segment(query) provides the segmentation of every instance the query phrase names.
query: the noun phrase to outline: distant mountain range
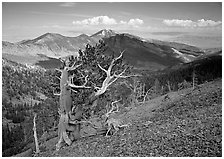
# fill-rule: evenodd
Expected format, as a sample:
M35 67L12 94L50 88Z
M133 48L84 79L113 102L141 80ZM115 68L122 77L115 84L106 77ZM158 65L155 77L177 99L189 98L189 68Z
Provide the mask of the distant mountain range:
M59 57L63 57L71 55L77 55L78 50L85 48L86 44L95 45L100 39L104 40L108 48L105 52L107 54L113 54L117 55L120 51L125 50L124 57L129 63L137 68L142 69L147 69L154 70L163 69L167 67L182 63L190 62L199 56L203 55L204 51L199 48L192 46L184 44L172 42L168 42L156 40L147 40L137 36L125 33L119 33L109 29L104 29L90 36L82 34L76 37L67 37L59 34L53 33L47 33L36 38L31 40L24 40L17 43L11 43L4 41L2 43L2 47L3 57L7 59L21 63L27 63L34 64L40 61L45 61L54 58L58 59Z
M4 55L9 58L10 58L11 55L11 60L15 60L18 59L20 63L21 62L27 62L26 58L30 59L34 59L34 61L38 61L42 59L44 60L43 57L47 57L56 58L71 55L76 55L79 49L84 49L86 44L88 43L92 45L95 45L96 43L92 38L87 35L83 34L79 36L75 37L66 37L59 34L51 33L46 33L46 34L31 40L24 40L15 44L3 41L3 48L2 50ZM19 57L23 57L25 61L21 61ZM29 61L33 64L33 60Z

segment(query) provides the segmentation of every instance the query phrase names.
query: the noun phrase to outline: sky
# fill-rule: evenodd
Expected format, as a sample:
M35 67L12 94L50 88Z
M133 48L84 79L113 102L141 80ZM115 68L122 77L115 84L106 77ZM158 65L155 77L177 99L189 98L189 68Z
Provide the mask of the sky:
M162 39L180 34L206 35L211 36L222 36L222 6L221 2L170 2L119 2L69 2L65 3L61 2L2 2L2 40L12 42L16 42L27 39L33 39L47 32L54 33L58 33L63 35L72 37L77 36L83 33L91 35L102 29L111 29L120 32L125 32L140 36L144 38L155 38Z

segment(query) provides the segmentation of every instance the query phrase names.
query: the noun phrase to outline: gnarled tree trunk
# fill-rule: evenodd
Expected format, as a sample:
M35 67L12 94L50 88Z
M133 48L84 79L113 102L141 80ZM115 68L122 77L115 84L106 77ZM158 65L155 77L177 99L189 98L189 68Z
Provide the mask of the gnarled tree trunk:
M56 150L59 150L61 147L61 145L64 140L66 144L71 145L72 141L80 137L80 123L75 124L71 125L69 121L72 120L70 121L76 120L81 117L81 115L77 116L78 115L80 110L77 110L75 116L72 115L72 102L71 91L71 87L76 88L88 88L90 87L85 87L85 85L87 82L87 76L85 79L86 81L84 85L80 86L75 85L71 83L69 76L69 72L67 71L73 70L80 66L80 65L75 66L77 67L73 67L65 66L63 70L61 70L60 87L60 100L59 98L60 107L58 113L59 111L60 117L58 127L58 132L59 140L57 144L56 145ZM77 135L69 136L69 132L72 132L72 134L76 134Z
M60 98L59 100L60 106L59 111L60 117L58 127L58 132L59 140L56 146L56 150L59 150L63 141L65 141L69 146L72 142L69 138L67 133L67 129L69 129L69 122L68 124L69 117L71 113L72 104L71 91L68 87L67 80L68 82L68 72L65 67L65 69L61 71L60 89L61 90L60 94Z

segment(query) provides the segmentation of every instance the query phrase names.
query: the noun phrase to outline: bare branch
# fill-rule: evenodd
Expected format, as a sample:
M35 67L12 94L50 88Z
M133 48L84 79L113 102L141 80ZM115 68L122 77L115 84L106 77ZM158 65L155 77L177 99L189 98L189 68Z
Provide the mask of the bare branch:
M102 70L107 74L108 74L108 71L105 69L99 64L98 63L98 67Z
M74 63L73 66L69 67L66 68L70 71L73 70L74 70L81 66L82 64L82 63L78 65L75 66L76 63Z
M77 93L77 91L76 91L71 88L70 90L74 92L75 93Z
M109 83L108 83L107 87L108 87L115 82L118 78L115 78L114 80Z
M117 77L115 79L108 84L108 87L113 83L119 78L127 78L137 76L139 75L134 75L122 76L122 74L124 74L127 68L126 69L121 72L121 73L117 75L114 73L113 77Z
M126 67L121 73L117 75L116 76L115 72L113 76L118 78L121 77L122 73L123 75L127 69Z
M58 59L63 63L66 61L61 58Z
M77 78L80 79L85 77L82 72L78 71L81 75L82 76Z
M88 81L87 78L88 78L88 74L85 78L85 83L83 85L79 86L71 83L71 81L68 81L68 85L73 88L90 88L92 87L86 86L86 85Z
M97 86L96 85L96 84L91 81L89 82L93 84L94 89L99 90L101 88Z
M122 57L124 52L126 51L124 50L121 52L119 53L121 53L119 57L115 58L115 62L116 61Z
M114 73L114 77L121 78L125 78L134 77L143 76L139 74L134 75L122 76L125 72L127 69L126 67L121 73L117 75Z
M61 80L61 78L57 76L54 76L59 80Z
M61 70L56 68L55 70L61 72L63 71Z
M116 107L116 111L113 112L114 108L115 108L114 104L119 102L123 99L118 99L120 100L113 101L111 104L112 107L111 110L108 110L110 111L105 114L106 117L110 117L108 116L112 113L119 112L117 104Z
M94 87L97 89L97 93L96 91L95 96L98 96L104 93L105 93L109 86L115 82L118 78L126 78L135 76L139 76L140 75L135 75L123 76L123 75L127 69L126 67L121 73L117 75L116 72L112 75L111 74L112 67L114 66L115 61L116 61L122 58L123 54L125 50L123 51L122 51L120 55L116 58L113 59L108 69L109 70L107 70L103 68L98 64L99 68L105 72L106 72L107 76L104 80L101 87L100 88L98 87Z
M114 108L115 107L114 104L119 102L123 99L118 99L120 100L117 100L111 103L112 107ZM114 112L119 112L119 109L117 104L116 106L116 111Z
M111 72L114 62L122 57L124 51L122 51L120 56L112 60L112 61L108 69L109 70L107 70L103 68L98 64L98 65L102 71L103 70L105 73L106 71L107 76L103 82L102 87L97 89L97 92L94 94L97 96L103 94L111 84L117 80L116 78L112 81L110 81L114 78L114 74L112 77Z
M148 89L148 90L145 95L143 101L144 104L146 100L146 98L148 94L151 90L153 88Z
M73 79L75 76L75 74L73 74L73 75L68 77L68 80L71 82L69 83L73 83Z
M109 116L109 114L111 114L113 110L113 108L111 108L111 110L104 115L108 118Z
M101 128L96 126L93 124L93 123L87 120L80 120L82 121L74 120L75 121L69 120L69 124L75 124L73 125L79 124L86 123L90 124L93 128L97 129Z
M118 58L113 59L108 69L108 73L110 73L114 64L114 62L118 60L122 57L125 50L121 52L120 56L116 57Z

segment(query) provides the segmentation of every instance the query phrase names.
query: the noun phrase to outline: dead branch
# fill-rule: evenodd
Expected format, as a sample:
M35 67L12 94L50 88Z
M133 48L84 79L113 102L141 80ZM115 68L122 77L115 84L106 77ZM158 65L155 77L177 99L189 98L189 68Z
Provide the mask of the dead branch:
M93 123L87 120L80 120L82 121L74 120L75 121L69 120L69 124L73 124L73 125L86 123L90 124L94 129L100 129L100 127L96 127Z
M102 70L107 74L108 74L108 71L105 69L99 64L98 63L98 67Z
M61 58L58 59L63 63L66 61Z
M70 90L75 93L79 92L77 91L76 91L71 88Z
M34 114L33 125L34 137L35 141L36 153L35 151L36 154L40 153L40 151L38 141L36 127L36 120L37 114L36 113Z
M85 78L85 80L84 84L79 86L80 85L76 85L70 82L73 82L70 80L68 81L68 85L73 88L92 88L88 86L86 86L86 85L88 81L87 78L88 78L88 74Z
M120 129L118 128L127 127L128 127L132 124L130 123L126 124L122 124L122 121L120 119L110 118L111 119L107 120L108 127L109 127L106 134L106 137L108 137L108 134L113 127L115 129L115 133L113 135Z
M124 72L125 74L126 69L122 71L123 72L118 75L115 74L115 72L112 76L111 73L111 71L113 67L115 62L120 59L122 58L124 51L122 51L120 55L118 57L113 59L110 65L107 70L104 68L99 64L98 65L99 68L106 73L107 76L103 82L101 87L95 87L97 91L95 94L95 96L101 95L102 94L106 92L107 88L119 78L121 78L121 76Z
M68 71L76 70L76 69L82 65L82 63L78 65L76 65L76 62L71 67L66 67L66 68ZM76 65L76 66L75 65Z
M116 102L117 104L119 102L123 99L121 99L114 101L111 103L112 107L111 110L110 110L104 115L108 118L111 113L119 112L118 106L116 106L118 105L114 106ZM113 111L115 107L116 107L116 111Z
M60 80L61 80L61 78L56 76L55 77Z
M111 72L115 62L120 59L121 59L125 50L123 51L122 51L120 55L116 58L114 58L110 64L110 65L107 70L104 68L99 64L98 65L99 68L106 73L107 76L106 77L103 82L101 87L98 87L94 86L97 91L95 94L95 96L98 96L104 93L105 93L109 86L113 84L117 79L122 78L126 78L140 76L142 75L132 75L124 76L123 74L126 72L127 68L124 69L121 73L117 74L116 75L116 70L115 72L112 76Z
M93 85L94 89L99 90L101 88L97 86L96 85L96 84L92 82L91 82Z
M123 54L125 51L126 50L123 50L120 55L121 56L119 56L116 58L112 60L111 64L108 69L109 72L111 72L113 66L115 61L116 61L122 58Z
M152 89L151 87L150 90L149 88L145 95L143 101L144 104L146 100L146 98L148 94Z
M55 70L61 72L63 71L61 70L56 68Z

